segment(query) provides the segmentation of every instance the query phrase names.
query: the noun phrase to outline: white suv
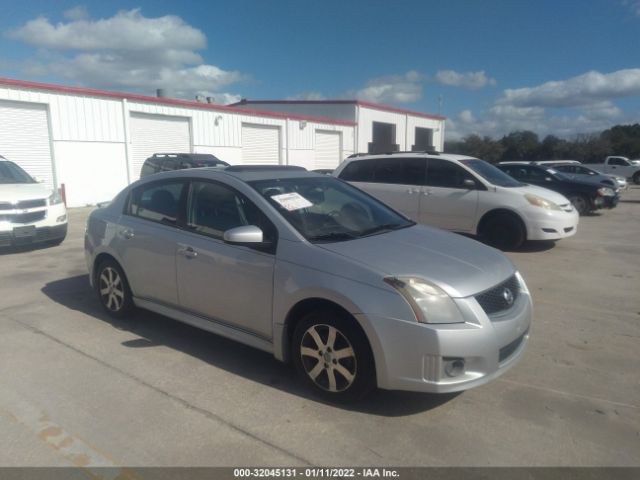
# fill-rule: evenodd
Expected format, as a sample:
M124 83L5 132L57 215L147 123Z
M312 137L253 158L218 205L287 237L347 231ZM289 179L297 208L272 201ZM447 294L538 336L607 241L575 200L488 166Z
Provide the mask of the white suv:
M346 159L335 171L333 175L353 184L420 223L458 232L477 235L491 245L504 249L517 248L526 240L557 240L576 234L579 215L566 197L547 189L524 184L517 181L487 162L476 158L458 155L418 152L395 152L382 154L355 154Z
M16 164L0 156L0 247L45 242L53 244L60 244L64 239L67 232L67 218L66 209L59 192L39 183Z

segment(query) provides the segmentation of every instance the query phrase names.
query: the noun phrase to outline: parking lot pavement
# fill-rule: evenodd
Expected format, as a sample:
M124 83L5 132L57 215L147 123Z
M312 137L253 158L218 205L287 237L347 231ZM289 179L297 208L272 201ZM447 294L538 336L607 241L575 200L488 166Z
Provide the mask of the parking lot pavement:
M84 221L90 209L70 210L70 234L62 246L0 254L0 466L79 465L154 466L177 465L381 465L408 466L433 465L640 466L640 377L638 373L638 343L640 328L640 188L632 186L616 209L581 219L578 235L555 244L530 245L509 255L525 276L534 297L535 317L529 349L520 363L497 381L462 394L442 396L378 391L363 403L346 408L323 404L299 388L290 369L269 355L148 312L141 312L130 322L112 321L103 314L89 286L82 252Z

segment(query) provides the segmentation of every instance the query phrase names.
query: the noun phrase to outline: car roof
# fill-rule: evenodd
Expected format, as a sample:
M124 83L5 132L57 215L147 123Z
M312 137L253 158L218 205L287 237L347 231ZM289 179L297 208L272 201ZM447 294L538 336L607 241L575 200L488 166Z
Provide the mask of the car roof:
M234 165L224 168L207 167L199 168L182 169L158 173L143 178L154 178L156 179L174 177L198 177L208 179L219 179L227 177L232 177L244 182L249 182L258 180L281 179L306 177L329 178L325 175L308 171L302 167L279 165Z
M465 160L472 159L477 160L477 158L465 155L444 153L432 151L394 151L396 152L391 152L375 154L371 153L353 154L346 158L344 162L349 162L361 160L366 160L384 158L393 158L395 155L404 158L431 158L449 160Z

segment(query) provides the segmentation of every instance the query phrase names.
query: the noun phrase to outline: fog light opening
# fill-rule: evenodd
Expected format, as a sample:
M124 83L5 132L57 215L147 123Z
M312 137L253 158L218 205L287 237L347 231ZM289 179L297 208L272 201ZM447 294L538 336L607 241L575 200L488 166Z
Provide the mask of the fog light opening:
M449 377L456 377L464 374L465 370L465 360L462 358L444 358L445 363L444 370L446 375Z
M67 220L67 216L66 214L58 217L57 218L56 220L58 223L63 222Z

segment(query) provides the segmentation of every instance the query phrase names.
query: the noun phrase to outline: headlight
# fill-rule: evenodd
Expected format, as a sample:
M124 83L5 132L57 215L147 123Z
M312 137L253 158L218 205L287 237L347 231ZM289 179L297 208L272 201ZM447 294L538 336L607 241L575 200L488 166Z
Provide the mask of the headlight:
M532 205L548 209L555 210L562 210L558 205L551 201L533 194L524 194L526 200Z
M614 190L610 188L599 188L597 191L598 195L601 196L614 196L615 194Z
M54 190L52 194L48 197L49 205L51 205L58 204L63 202L63 200L59 190Z
M384 281L396 289L407 301L413 310L417 320L421 323L439 324L456 323L464 323L461 313L452 298L440 288L433 284L423 279L414 277L385 277Z

